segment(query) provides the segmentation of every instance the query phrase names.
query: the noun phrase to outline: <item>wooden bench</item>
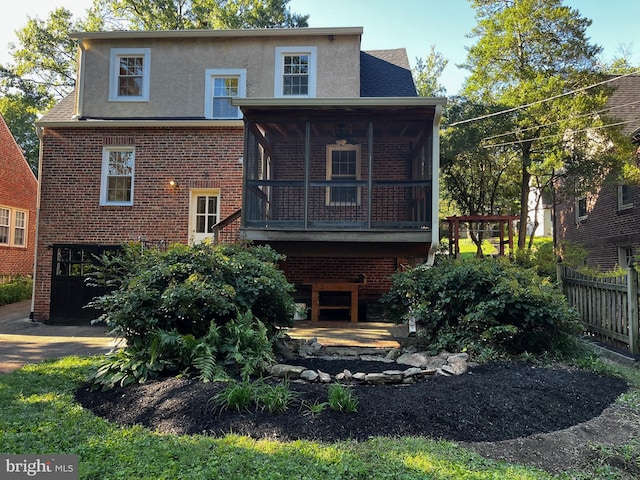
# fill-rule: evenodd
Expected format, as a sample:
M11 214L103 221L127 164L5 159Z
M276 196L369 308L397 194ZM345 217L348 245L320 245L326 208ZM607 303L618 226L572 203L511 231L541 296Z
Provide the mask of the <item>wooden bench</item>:
M313 281L304 283L312 286L311 300L311 321L316 322L319 320L320 312L324 310L348 310L350 315L350 319L352 323L357 323L358 319L358 294L360 284L353 282L317 281ZM321 303L321 292L350 292L350 305L330 305Z

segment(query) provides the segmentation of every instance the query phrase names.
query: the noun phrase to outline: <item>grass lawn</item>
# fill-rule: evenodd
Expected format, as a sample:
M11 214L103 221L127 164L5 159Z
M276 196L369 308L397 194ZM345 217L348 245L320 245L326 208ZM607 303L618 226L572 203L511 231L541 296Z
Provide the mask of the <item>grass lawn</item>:
M74 454L79 456L79 478L86 479L305 479L536 479L559 478L535 469L487 460L450 442L418 438L373 438L365 442L343 442L328 444L304 441L284 442L273 439L256 440L232 434L220 439L203 436L183 436L161 435L140 427L122 427L108 423L81 408L73 399L74 389L86 379L87 371L98 362L96 358L69 357L60 360L29 366L9 374L0 375L0 452L4 454ZM563 478L597 478L569 472ZM636 389L640 384L636 368L632 373ZM631 401L638 409L638 396L622 400Z

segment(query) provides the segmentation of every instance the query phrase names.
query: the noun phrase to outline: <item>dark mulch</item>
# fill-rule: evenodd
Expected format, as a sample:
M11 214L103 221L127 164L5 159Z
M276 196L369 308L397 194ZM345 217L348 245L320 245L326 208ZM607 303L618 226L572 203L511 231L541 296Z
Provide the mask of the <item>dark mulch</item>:
M222 436L231 432L258 438L269 437L284 440L305 439L331 442L346 439L363 440L373 436L421 436L471 442L492 442L560 430L596 417L629 387L624 380L566 368L550 369L523 363L486 364L473 368L466 374L455 377L430 377L423 381L407 386L377 386L353 385L353 392L359 400L358 413L342 413L327 409L319 414L311 414L302 402L326 401L328 385L291 383L289 387L300 395L286 413L214 411L211 399L225 385L170 378L103 392L89 391L85 386L76 392L77 399L85 408L110 421L125 425L139 424L164 433ZM353 372L374 372L399 366L358 360L341 360L301 359L292 363L335 374L346 368Z

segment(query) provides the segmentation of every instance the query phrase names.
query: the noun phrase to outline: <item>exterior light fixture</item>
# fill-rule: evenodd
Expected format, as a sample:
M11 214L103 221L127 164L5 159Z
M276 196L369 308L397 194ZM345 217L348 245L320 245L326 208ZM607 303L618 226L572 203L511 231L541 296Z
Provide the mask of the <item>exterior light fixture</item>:
M168 184L171 189L176 189L178 186L178 184L176 180L175 179L171 179Z

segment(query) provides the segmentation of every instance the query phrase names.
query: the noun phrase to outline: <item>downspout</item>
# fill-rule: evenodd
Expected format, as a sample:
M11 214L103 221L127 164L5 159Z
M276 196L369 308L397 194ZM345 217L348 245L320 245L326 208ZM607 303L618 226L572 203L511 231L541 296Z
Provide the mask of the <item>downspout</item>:
M83 108L84 88L86 71L84 59L85 53L85 46L83 41L81 38L78 43L78 60L77 75L78 79L76 85L76 110L73 118L76 119L83 117Z
M43 142L42 140L44 132L43 127L36 127L37 135L39 139L38 177L37 187L36 212L36 223L34 252L33 279L30 314L29 317L34 322L35 302L35 298L37 283L37 267L39 263L38 259L39 255L39 231L40 215L41 193L42 164L43 152Z
M433 265L435 260L435 255L439 242L439 176L440 164L439 131L442 114L442 105L436 105L433 122L432 143L432 211L431 215L432 233L431 245L429 251L427 259L427 265Z

